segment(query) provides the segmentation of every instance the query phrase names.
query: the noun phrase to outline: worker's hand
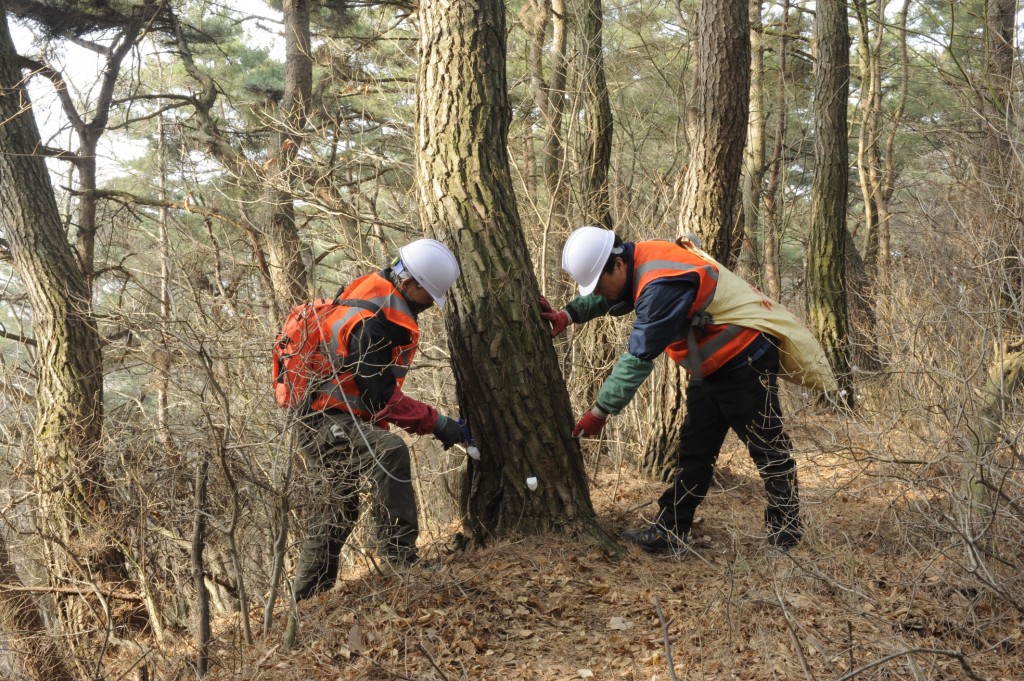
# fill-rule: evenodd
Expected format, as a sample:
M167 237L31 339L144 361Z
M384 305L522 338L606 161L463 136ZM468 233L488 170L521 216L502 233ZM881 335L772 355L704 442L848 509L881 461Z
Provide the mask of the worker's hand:
M599 434L607 422L608 415L595 406L583 415L575 425L572 433L572 437L591 436Z
M457 420L438 414L437 421L432 431L435 438L440 441L444 450L450 449L451 447L464 441L464 437L462 428Z
M551 324L550 335L553 338L557 336L563 332L572 321L566 310L554 310L545 297L541 296L540 299L541 315L543 319Z

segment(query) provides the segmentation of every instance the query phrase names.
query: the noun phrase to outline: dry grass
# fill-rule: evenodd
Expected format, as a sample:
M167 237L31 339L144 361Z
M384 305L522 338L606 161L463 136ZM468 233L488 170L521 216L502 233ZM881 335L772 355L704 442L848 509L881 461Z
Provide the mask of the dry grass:
M858 455L855 447L824 454L819 447L798 453L807 534L805 541L788 556L770 554L761 531L763 492L748 456L733 439L721 457L719 482L702 507L695 530L700 546L695 556L649 556L631 547L625 560L611 561L586 543L566 537L522 538L475 551L451 552L447 535L424 539L424 551L439 569L415 568L387 575L362 566L349 571L334 590L301 604L301 628L296 648L283 652L278 649L287 609L280 609L270 636L247 648L236 643L235 625L223 622L214 661L214 678L289 679L672 679L665 651L668 645L678 679L1024 679L1021 615L983 588L963 570L960 537L924 520L929 512L941 516L947 503L939 489L893 475L892 463ZM639 524L663 486L605 467L591 486L594 502L604 526L616 532ZM793 434L804 447L818 439L813 421L806 420ZM884 447L895 448L914 440L891 432ZM1020 555L1003 558L1020 567Z

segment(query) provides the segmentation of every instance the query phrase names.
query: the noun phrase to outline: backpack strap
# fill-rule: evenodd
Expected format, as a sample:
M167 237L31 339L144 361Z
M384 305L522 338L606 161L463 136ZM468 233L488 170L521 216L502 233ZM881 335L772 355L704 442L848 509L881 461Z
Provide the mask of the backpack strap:
M346 287L339 288L334 298L334 303L341 306L363 309L373 312L375 316L385 321L388 321L384 313L383 307L379 305L363 299L359 299L355 298L347 299L340 297ZM318 392L322 386L332 380L340 374L358 364L358 360L349 359L339 364L335 365L334 371L329 375L316 382L309 391L310 399Z
M340 366L336 366L332 372L309 386L304 404L298 407L297 411L301 413L308 413L310 404L321 387L352 366L352 362L344 362ZM347 286L343 284L336 292L333 299L335 305L365 309L373 312L377 316L386 319L381 306L363 299L345 299L341 297Z

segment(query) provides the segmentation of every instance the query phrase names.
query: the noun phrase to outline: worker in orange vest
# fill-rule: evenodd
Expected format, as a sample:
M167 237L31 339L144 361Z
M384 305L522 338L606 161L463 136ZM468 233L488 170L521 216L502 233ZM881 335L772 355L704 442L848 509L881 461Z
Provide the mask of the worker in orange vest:
M319 473L329 492L311 498L307 535L302 546L292 588L297 601L329 588L336 582L340 552L359 516L359 481L367 477L373 484L375 522L380 556L393 565L417 564L418 522L416 500L411 478L409 450L403 439L389 429L390 423L414 434L432 434L447 449L465 440L458 420L442 415L433 407L404 394L401 388L417 350L419 337L418 315L435 304L443 307L446 293L461 272L454 256L442 243L431 239L419 239L402 247L392 267L356 279L339 295L339 304L321 321L321 332L332 364L339 371L318 385L300 427L300 447L311 469Z
M598 435L609 417L623 411L653 369L655 359L664 352L691 374L686 389L686 414L681 433L676 476L671 486L660 496L658 514L648 527L622 533L623 538L650 552L686 550L695 511L708 492L718 454L730 427L746 444L767 492L766 529L769 545L784 552L796 545L801 537L796 467L790 454L792 444L784 429L778 394L779 355L777 339L767 333L739 324L715 324L714 317L719 265L672 241L623 242L613 231L589 226L576 229L567 240L562 253L562 267L579 285L580 295L559 311L542 299L542 317L550 323L552 338L563 332L569 324L581 324L606 314L623 314L634 310L636 315L626 349L601 387L594 407L583 414L573 429L573 437Z

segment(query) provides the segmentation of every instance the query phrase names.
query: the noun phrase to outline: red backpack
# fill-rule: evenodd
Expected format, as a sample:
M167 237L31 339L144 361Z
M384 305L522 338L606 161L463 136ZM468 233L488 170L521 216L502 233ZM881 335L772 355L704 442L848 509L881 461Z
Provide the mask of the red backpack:
M277 405L287 409L303 409L308 406L314 393L324 383L343 370L343 366L335 367L325 349L326 338L322 334L323 323L333 310L340 305L369 309L377 313L382 312L380 307L365 300L340 298L344 287L332 298L322 298L294 306L289 312L272 350L272 378Z

